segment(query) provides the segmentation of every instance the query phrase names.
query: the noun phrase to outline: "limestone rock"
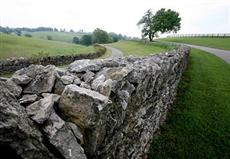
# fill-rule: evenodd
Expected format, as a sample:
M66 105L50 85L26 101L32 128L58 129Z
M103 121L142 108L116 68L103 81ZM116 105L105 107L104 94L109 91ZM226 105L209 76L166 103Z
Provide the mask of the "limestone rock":
M68 85L73 83L74 79L74 77L72 76L65 75L61 77L61 80L64 85Z
M117 82L118 82L124 79L132 70L132 69L128 67L117 67L112 68L107 68L103 69L99 72L98 72L96 78L93 80L92 84L92 88L97 91L106 96L110 96L111 90L116 91L117 87L116 89Z
M109 101L108 97L102 95L94 91L76 86L77 85L70 85L66 86L62 94L59 104L59 108L66 116L70 118L70 120L79 126L84 129L89 128L92 124L93 126L96 119L95 112L101 111L109 102Z
M49 138L53 138L62 127L64 127L65 123L65 121L64 121L54 112L53 111L44 125L43 129L45 132L49 137Z
M85 159L87 154L87 158L104 159L111 158L118 159L122 158L126 159L145 158L150 144L152 140L165 120L168 112L175 99L177 87L183 72L186 68L189 52L187 48L179 48L162 54L140 57L125 57L114 59L84 60L76 61L69 66L67 70L60 70L53 66L32 65L18 71L9 79L0 79L0 144L6 144L16 151L23 159L42 158L80 158ZM38 100L26 107L20 106L19 102L26 105L33 101Z
M6 81L6 88L10 91L11 91L12 94L14 94L14 96L18 98L21 94L22 92L22 88L15 83L10 79Z
M92 72L87 70L86 72L82 77L83 80L87 83L91 82L93 79L95 74Z
M81 82L80 87L88 89L92 89L91 88L90 84L88 84L85 82Z
M73 84L73 83L75 84L79 84L79 85L81 84L81 80L76 76L69 74L67 75L65 75L60 78L57 79L55 84L54 93L57 94L61 95L66 85Z
M79 127L75 124L70 122L66 122L67 127L68 125L68 129L69 129L74 133L75 137L79 140L81 145L84 144L83 134L82 133Z
M20 100L19 98L19 103L23 105L28 104L35 102L38 98L39 97L35 94L33 95L24 95Z
M79 85L83 82L79 79L81 78L75 77L73 84Z
M60 95L61 95L65 87L65 86L61 80L59 79L57 79L54 87L54 93Z
M79 73L89 71L95 72L100 70L101 68L108 67L114 67L125 66L125 60L121 59L100 59L92 60L87 59L83 60L76 60L75 62L71 63L69 67L68 66L68 71L72 73Z
M12 92L7 88L12 87L6 83L8 82L0 82L0 117L1 115L0 122L0 144L4 144L7 145L17 152L16 153L22 158L29 159L53 159L55 158L52 154L43 143L43 139L42 135L34 123L29 119L27 115L24 107L20 106L20 105Z
M9 78L5 77L0 77L0 81L6 82L5 81L9 80Z
M57 76L57 72L55 71L55 67L51 66L45 66L47 67L41 66L34 66L32 65L24 70L24 71L27 75L33 79L29 84L28 87L27 85L23 91L23 93L31 94L35 94L48 93L52 92L53 87ZM21 72L23 72L22 70Z
M79 87L75 85L69 85L67 86L66 86L59 103L59 110L66 116L68 120L76 124L81 130L84 134L88 134L91 136L86 137L84 140L84 145L92 145L90 146L86 146L85 150L89 156L90 153L90 155L94 153L98 144L98 143L102 142L105 135L105 126L106 120L101 119L99 118L100 114L100 112L105 112L102 114L106 116L108 112L104 110L111 103L107 97L96 92L91 90Z
M29 77L25 74L21 75L14 74L11 78L12 81L19 85L27 84L33 79Z
M58 103L60 99L60 95L48 93L42 93L42 96L45 98L51 96L52 96L53 99L55 103Z
M49 96L47 97L46 97L30 105L26 108L27 113L33 120L39 124L41 124L45 122L50 116L51 114L54 110L53 108L54 102L53 96Z
M58 74L60 76L64 76L67 70L65 69L67 68L62 68L56 67L55 70Z
M99 93L100 93L108 97L110 96L112 88L113 82L111 79L107 79L109 80L106 80L103 84L98 87L98 89Z
M96 78L92 81L92 89L97 90L98 90L98 87L103 84L105 80L106 80L105 75L102 74Z
M39 74L43 73L45 69L45 68L49 68L51 67L55 68L53 66L49 66L45 67L41 65L30 65L30 66L19 70L15 72L13 76L19 76L26 75L31 78L33 79Z
M101 63L100 62L99 60L91 60L85 59L87 60L78 60L70 64L69 68L68 69L70 72L75 73L82 72L86 72L87 70L90 71L97 71L101 69L101 66L97 64Z
M52 113L49 119L46 123L43 129L46 133L49 139L50 143L54 145L64 157L66 159L74 159L72 158L81 159L86 159L83 148L80 145L77 141L77 139L73 130L67 126L65 122L55 113ZM77 131L76 129L75 132Z
M125 90L120 90L122 91L118 91L118 94L121 100L120 102L123 109L126 110L128 104L127 104L130 97L130 96L129 92Z
M118 81L122 79L126 76L128 75L128 73L132 71L132 67L130 66L127 66L123 67L119 67L105 68L101 70L101 71L97 73L97 76L104 75L105 77L105 79L110 79L116 81Z

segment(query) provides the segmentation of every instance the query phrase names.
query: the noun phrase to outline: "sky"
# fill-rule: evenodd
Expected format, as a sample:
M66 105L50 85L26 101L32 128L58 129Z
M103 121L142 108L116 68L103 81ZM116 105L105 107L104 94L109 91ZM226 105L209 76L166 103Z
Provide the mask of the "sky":
M87 32L91 32L96 28L100 28L105 30L108 32L114 32L124 34L130 36L141 37L141 29L136 25L137 23L148 9L150 9L154 12L162 8L171 9L177 11L182 19L181 24L181 29L178 33L182 34L195 33L230 33L230 0L0 0L0 26L19 27L37 27L42 26L49 27L64 28L68 30L72 29L76 31L82 29Z

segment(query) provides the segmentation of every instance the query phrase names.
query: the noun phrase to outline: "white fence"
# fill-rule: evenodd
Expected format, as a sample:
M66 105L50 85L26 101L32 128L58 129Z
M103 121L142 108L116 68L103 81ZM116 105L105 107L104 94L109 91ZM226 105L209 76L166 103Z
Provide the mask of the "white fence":
M211 34L175 34L167 36L169 38L173 38L177 37L175 38L191 37L204 37L219 38L230 38L230 33L215 33Z

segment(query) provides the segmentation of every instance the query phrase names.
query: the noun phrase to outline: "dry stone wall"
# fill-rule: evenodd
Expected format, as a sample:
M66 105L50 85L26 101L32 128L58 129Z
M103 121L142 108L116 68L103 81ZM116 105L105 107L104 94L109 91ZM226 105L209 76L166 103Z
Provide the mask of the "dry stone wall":
M61 69L54 66L31 65L18 71L9 79L4 78L0 78L0 146L9 148L15 152L19 157L27 159L55 158L62 159L84 159L88 158L103 159L133 159L146 158L146 154L154 136L166 119L167 113L175 99L177 87L183 72L186 68L189 54L188 48L177 48L179 49L156 55L152 55L144 57L126 57L114 59L80 60L74 62L66 69Z
M50 56L40 57L28 58L24 57L18 58L14 58L4 59L0 60L0 75L2 74L14 72L20 69L27 67L32 64L50 65L61 65L68 64L76 60L85 59L92 59L97 58L103 55L105 53L103 52L95 52L97 53L80 54L76 55Z

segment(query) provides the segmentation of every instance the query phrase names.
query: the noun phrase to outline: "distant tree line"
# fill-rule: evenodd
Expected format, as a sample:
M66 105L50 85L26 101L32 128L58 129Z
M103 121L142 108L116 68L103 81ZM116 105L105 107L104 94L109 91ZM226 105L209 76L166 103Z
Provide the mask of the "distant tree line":
M0 32L6 33L10 33L15 32L13 33L21 32L25 31L23 32L30 32L45 31L58 31L58 30L57 28L45 27L31 28L24 27L20 28L14 28L4 27L0 26Z
M19 31L20 33L23 32L36 32L40 31L53 32L68 32L65 28L60 28L60 29L49 27L40 27L34 28L22 27L12 28L8 27L4 27L0 26L0 32L6 33L8 34L12 33L16 33L16 35ZM69 32L74 33L75 31L72 29L70 29ZM81 29L77 32L83 32L83 30Z
M80 38L78 37L77 36L72 39L72 42L76 44L80 44L88 46L96 43L100 44L116 42L120 40L135 40L139 38L130 37L121 34L117 34L113 32L108 33L105 31L101 29L98 28L94 30L93 33L87 33ZM4 27L0 26L0 32L2 32L8 34L15 34L19 36L23 35L22 34L26 37L31 37L33 36L29 33L32 32L44 31L49 32L68 32L64 29L60 29L49 27L28 28L26 27L16 28ZM49 35L47 35L47 39L50 40L54 39ZM72 29L71 28L69 32L73 33L75 31ZM83 32L83 30L78 31L81 32Z
M116 42L120 40L124 40L131 39L131 37L128 37L124 35L124 36L120 34L117 34L112 32L108 33L105 31L101 29L98 28L94 30L92 34L83 35L81 38L77 37L74 37L72 42L76 44L80 44L88 46L96 43L101 44Z

